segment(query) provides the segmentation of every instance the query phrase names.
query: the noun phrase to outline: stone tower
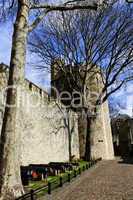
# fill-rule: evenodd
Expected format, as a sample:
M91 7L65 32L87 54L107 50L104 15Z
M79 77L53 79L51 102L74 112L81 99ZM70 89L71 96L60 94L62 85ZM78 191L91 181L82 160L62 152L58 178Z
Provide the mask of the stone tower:
M91 124L89 128L91 137L90 138L90 144L88 144L87 143L87 133L86 129L88 128L86 116L85 117L83 113L78 115L78 123L79 141L79 145L80 159L85 158L85 153L87 146L88 145L90 146L90 153L92 158L95 158L100 157L103 159L114 159L114 153L112 137L111 125L110 120L108 104L108 100L101 105L98 108L98 114L94 117L91 118ZM88 103L91 103L91 105L94 105L94 102L96 102L96 93L100 94L101 91L103 87L103 84L101 76L97 73L98 69L98 67L94 68L94 69L96 73L95 74L94 76L94 72L88 74L87 76L88 76L86 80L86 86L87 84L91 95L88 95L87 98ZM59 91L60 92L64 90L70 92L71 88L67 88L67 83L64 84L65 81L63 80L64 78L63 74L61 71L62 67L59 66L63 63L61 61L57 60L53 63L51 70L51 82L52 86L56 87ZM66 66L66 72L70 73L69 72L69 66ZM90 112L93 112L93 106ZM65 65L63 65L64 69Z
M97 107L96 115L95 116L91 118L90 133L90 135L91 157L94 158L100 157L107 160L114 159L114 153L112 137L111 125L109 112L108 101L106 100L107 101L103 103ZM95 73L95 75L90 73L89 73L86 81L87 81L86 85L87 84L90 91L90 95L88 96L87 101L91 103L91 105L92 105L96 102L97 94L100 94L103 88L103 81L101 76L100 73ZM93 68L93 70L98 71L98 67L94 68L96 69ZM84 132L81 131L81 136L83 136ZM82 144L85 145L81 138ZM92 107L92 111L93 111L93 107ZM82 147L81 150L82 152Z

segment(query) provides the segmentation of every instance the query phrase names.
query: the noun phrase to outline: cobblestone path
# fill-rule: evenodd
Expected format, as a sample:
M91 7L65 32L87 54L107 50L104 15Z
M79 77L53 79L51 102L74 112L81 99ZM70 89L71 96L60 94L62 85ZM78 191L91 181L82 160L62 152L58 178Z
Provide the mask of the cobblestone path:
M133 200L133 164L124 163L120 160L116 159L118 160L110 161L103 161L101 162L91 169L82 173L82 175L69 184L63 186L63 188L59 189L56 190L51 193L53 194L48 196L48 195L43 198L39 199L42 200Z

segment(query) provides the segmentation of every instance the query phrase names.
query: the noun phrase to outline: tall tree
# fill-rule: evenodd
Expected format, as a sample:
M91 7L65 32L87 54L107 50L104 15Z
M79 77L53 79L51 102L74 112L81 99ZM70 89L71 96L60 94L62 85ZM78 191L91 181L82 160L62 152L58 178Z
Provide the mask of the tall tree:
M75 93L79 93L82 100L81 111L86 114L88 123L87 130L89 130L91 125L91 120L89 115L90 111L96 111L96 107L107 100L110 95L122 87L126 82L133 80L133 70L132 66L133 62L133 33L132 35L133 27L133 8L126 4L121 4L117 1L103 9L102 8L97 12L92 11L88 13L87 11L73 12L65 13L63 12L55 15L53 20L53 16L49 16L49 21L43 23L32 35L33 40L29 42L32 53L38 55L40 59L40 64L37 65L38 68L46 68L54 61L56 65L56 70L60 74L59 78L54 81L56 81L55 85L61 93L64 90L69 91L72 95ZM90 133L86 133L88 143L86 146L87 151L91 151L88 149L90 142ZM98 85L91 89L89 85ZM87 152L85 156L89 157L89 152ZM90 97L90 89L92 91Z
M52 11L63 11L81 9L92 9L97 10L97 3L93 1L91 3L79 4L78 5L76 0L71 1L67 1L61 4L50 4L42 1L36 0L15 0L9 1L1 0L0 2L1 12L1 16L6 16L5 12L8 11L7 7L10 2L10 10L12 11L14 7L14 14L16 10L16 17L14 27L12 43L11 58L10 62L8 86L11 88L7 90L7 98L5 112L3 121L1 137L0 144L0 195L1 195L0 199L6 200L11 199L13 200L16 196L20 196L23 192L20 175L19 156L19 152L17 152L19 144L19 136L16 130L17 123L16 119L17 109L15 106L11 106L17 104L17 92L16 87L23 86L24 70L25 63L26 57L26 51L27 39L28 33L32 31L40 22L46 15ZM32 10L34 15L30 15Z

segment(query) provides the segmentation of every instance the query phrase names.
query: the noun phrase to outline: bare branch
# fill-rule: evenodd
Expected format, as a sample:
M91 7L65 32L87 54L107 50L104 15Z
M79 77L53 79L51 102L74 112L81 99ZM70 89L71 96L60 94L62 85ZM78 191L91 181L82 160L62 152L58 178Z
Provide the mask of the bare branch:
M133 39L132 30L133 26L132 21L132 11L128 8L118 9L112 5L104 9L100 9L96 12L92 11L65 12L57 13L54 18L53 16L49 16L46 24L44 23L35 35L33 34L34 39L32 47L33 53L37 53L42 61L43 62L47 62L50 60L64 61L62 65L58 65L58 70L61 75L58 79L58 84L59 90L65 89L71 93L74 91L80 92L81 96L88 98L88 93L91 82L96 84L100 83L99 93L96 102L100 101L102 99L106 99L113 93L120 89L127 81L130 76L131 78L131 64L133 63L132 52L132 43ZM109 91L112 85L116 87ZM96 77L101 77L99 82ZM83 108L88 106L86 105L82 105ZM93 91L97 91L96 86ZM115 83L121 83L118 85Z
M107 92L106 94L102 100L102 104L103 103L108 99L108 97L114 93L121 88L126 81L124 79L119 85L119 87L118 85L115 89L111 90L108 94Z
M37 17L33 23L29 26L28 31L28 32L32 32L39 24L47 14L48 14L49 10L45 10L41 15Z
M86 0L69 0L71 1L66 1L68 2L64 3L64 5L76 3L74 2L78 3L76 2L82 2Z
M12 3L10 7L8 8L11 9L12 9L14 5L15 1L16 0L12 0Z
M81 9L79 10L84 10L88 9L97 10L98 5L95 3L93 3L89 5L64 5L66 4L59 5L55 5L41 4L33 5L32 4L31 9L46 9L50 11L62 11L60 12L64 11L75 10Z

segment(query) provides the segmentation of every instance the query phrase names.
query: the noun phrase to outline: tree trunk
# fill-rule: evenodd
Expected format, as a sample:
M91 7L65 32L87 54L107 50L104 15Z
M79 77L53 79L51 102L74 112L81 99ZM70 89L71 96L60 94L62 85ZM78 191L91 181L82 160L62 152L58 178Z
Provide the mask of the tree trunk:
M81 113L83 114L79 114L78 121L79 138L79 145L80 159L82 159L88 161L90 160L91 156L91 146L90 142L91 132L91 120L88 116L87 113L83 112Z
M23 193L23 189L21 181L20 173L19 150L20 144L19 146L21 136L19 135L22 133L17 133L16 129L17 123L16 119L17 109L17 90L12 88L7 91L6 105L10 105L5 107L5 111L4 116L2 128L0 144L0 200L7 200L11 199L12 200L19 196ZM28 28L27 23L28 14L29 14L28 0L18 0L18 8L16 20L14 27L12 46L11 59L10 63L9 76L8 86L13 86L13 85L17 88L23 85L24 81L24 69L26 53L26 44ZM12 108L11 105L16 105Z
M68 144L69 158L69 162L73 161L72 160L72 143L71 145L72 141L72 135L71 128L70 117L70 113L68 109L67 114L67 127L68 131L67 129L68 133Z
M86 144L87 129L87 120L86 115L83 111L82 113L79 113L78 120L78 126L79 140L79 147L80 159L85 159Z
M86 142L85 155L85 159L86 161L90 161L91 157L91 141L90 143L91 139L91 118L88 117L88 114L87 117L87 128L86 133L87 131L86 136Z
M69 131L68 135L69 139L68 137L69 143L69 162L73 161L72 160L72 149L71 145L72 141L70 140L72 140L71 136L71 132Z

